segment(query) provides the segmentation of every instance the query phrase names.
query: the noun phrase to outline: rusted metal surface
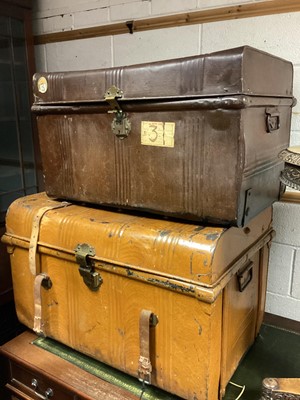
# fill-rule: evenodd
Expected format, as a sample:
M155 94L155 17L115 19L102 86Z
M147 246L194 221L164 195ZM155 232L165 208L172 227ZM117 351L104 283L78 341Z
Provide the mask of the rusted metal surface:
M291 108L294 103L292 93L293 64L249 47L241 48L205 55L140 65L91 71L39 74L34 77L35 102L32 109L36 113L43 161L46 190L49 196L109 206L139 210L208 223L242 226L280 196L280 174L284 163L276 157L289 143ZM115 87L116 97L105 95L110 87Z
M215 400L224 389L242 357L254 340L262 320L265 298L268 257L268 245L273 235L271 223L272 215L270 207L251 220L244 229L235 227L212 227L153 218L138 217L134 214L107 211L99 208L65 204L48 198L44 193L19 198L10 206L6 221L6 233L2 239L8 246L12 267L15 300L18 317L23 324L95 358L138 378L140 350L139 335L139 321L142 310L149 310L160 320L149 338L152 384L186 399ZM87 284L82 278L82 272L88 277L87 282L96 274L101 277L101 286ZM34 259L30 260L29 253L33 245L40 268L31 268ZM244 274L245 284L240 292L237 275ZM51 281L51 285L40 286L46 275ZM34 223L41 210L38 233ZM251 281L245 275L251 263ZM38 241L31 240L36 234ZM35 296L34 287L39 290Z
M158 276L164 276L168 279L177 279L188 284L195 283L210 287L219 282L222 276L227 273L229 266L233 267L233 260L247 262L247 252L252 251L259 239L268 235L272 229L271 223L272 215L270 208L266 210L249 222L245 229L233 227L228 228L204 226L136 216L119 212L110 212L105 210L73 205L64 206L65 203L51 200L43 193L25 197L13 203L9 210L6 220L6 233L2 238L10 247L12 254L14 246L19 246L33 251L30 245L32 236L39 236L35 244L35 255L39 251L50 256L56 256L75 263L74 249L82 242L88 243L94 250L95 254L91 259L98 263L100 269L115 273L119 270L123 270L126 276L137 271ZM40 221L38 233L34 231L34 222L40 210L48 210ZM29 265L33 262L29 256Z

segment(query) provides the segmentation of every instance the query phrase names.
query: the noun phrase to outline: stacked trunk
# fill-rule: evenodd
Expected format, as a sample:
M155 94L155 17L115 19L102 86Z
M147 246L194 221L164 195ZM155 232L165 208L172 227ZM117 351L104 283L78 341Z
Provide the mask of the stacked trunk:
M186 399L214 400L224 394L226 385L242 357L253 342L261 325L264 311L269 245L273 234L271 205L280 195L279 176L284 164L276 155L288 145L292 104L292 64L247 46L233 50L176 60L128 67L76 73L38 74L34 77L35 99L33 109L36 113L44 168L46 193L28 196L13 203L8 212L6 233L3 238L10 251L17 313L21 322L39 333L50 337L138 378Z
M42 74L37 74L34 79L35 102L32 110L36 112L44 170L46 191L49 196L103 205L142 210L207 223L241 226L278 199L280 192L279 177L284 164L277 154L288 146L290 130L291 110L293 104L292 87L293 68L291 63L248 47L242 48L206 55L149 64L92 71Z

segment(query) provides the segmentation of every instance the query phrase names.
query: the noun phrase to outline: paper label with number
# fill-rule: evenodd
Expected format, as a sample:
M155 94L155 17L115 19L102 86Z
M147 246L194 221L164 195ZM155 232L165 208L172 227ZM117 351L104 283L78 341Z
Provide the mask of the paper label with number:
M146 121L142 121L141 126L141 144L151 146L170 147L174 147L175 126L175 122L166 122Z

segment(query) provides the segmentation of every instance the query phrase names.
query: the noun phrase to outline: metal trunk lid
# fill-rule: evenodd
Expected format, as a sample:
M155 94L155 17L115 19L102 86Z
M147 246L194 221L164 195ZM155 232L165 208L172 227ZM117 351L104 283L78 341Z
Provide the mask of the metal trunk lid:
M41 193L18 199L8 209L6 224L6 233L3 239L7 244L30 248L37 242L37 250L56 252L57 257L63 256L76 262L75 251L79 244L85 243L93 249L93 253L87 255L97 263L121 269L128 275L145 272L162 278L166 285L171 285L170 281L182 281L188 289L189 284L203 286L208 288L216 286L235 262L245 262L248 250L257 251L255 245L261 238L270 234L271 228L271 209L269 208L255 218L244 228L204 227L200 225L189 224L162 219L150 218L86 207L50 200L45 194ZM40 271L32 271L33 275Z

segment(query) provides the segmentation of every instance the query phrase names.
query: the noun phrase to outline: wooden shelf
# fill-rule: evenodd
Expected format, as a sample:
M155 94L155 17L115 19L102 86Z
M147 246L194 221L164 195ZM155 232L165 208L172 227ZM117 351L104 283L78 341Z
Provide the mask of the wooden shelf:
M249 4L235 5L226 7L212 8L203 10L150 18L129 21L92 27L52 33L48 34L38 35L33 38L36 45L81 39L138 32L156 29L175 27L234 19L254 17L267 15L300 11L300 4L299 0L268 0Z

